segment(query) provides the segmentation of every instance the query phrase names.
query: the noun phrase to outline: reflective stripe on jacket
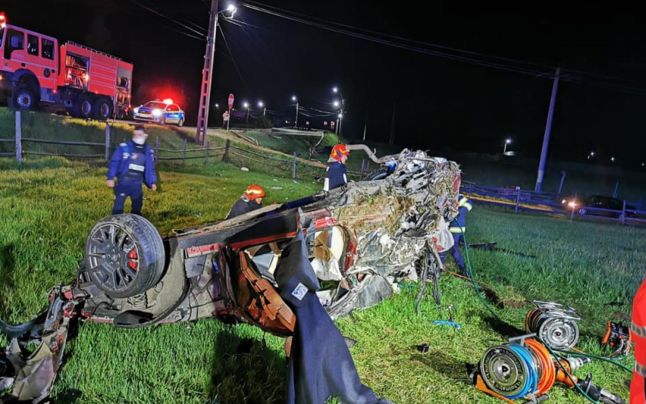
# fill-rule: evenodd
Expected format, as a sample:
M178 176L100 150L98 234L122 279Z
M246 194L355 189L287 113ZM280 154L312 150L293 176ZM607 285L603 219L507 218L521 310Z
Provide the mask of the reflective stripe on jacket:
M646 377L646 280L641 285L636 294L633 301L632 323L630 328L631 338L634 344L635 368L635 373L643 377Z
M154 153L153 149L147 145L143 145L143 149L139 148L131 141L120 144L115 151L109 163L108 168L107 179L111 180L116 177L119 179L127 175L129 171L139 172L143 172L143 181L149 188L157 182L155 170ZM139 160L144 160L139 158L133 159L134 154L142 153L146 156L142 166Z
M449 227L449 231L453 233L465 233L466 227L466 219L467 213L473 208L469 201L466 197L461 197L459 201L458 208L458 216L451 222Z

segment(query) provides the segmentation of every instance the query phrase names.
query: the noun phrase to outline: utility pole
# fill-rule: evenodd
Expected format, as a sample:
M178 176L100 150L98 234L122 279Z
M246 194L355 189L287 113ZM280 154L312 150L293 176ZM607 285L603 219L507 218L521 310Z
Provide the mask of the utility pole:
M202 81L200 91L200 99L198 113L196 137L196 143L206 146L207 142L208 117L209 113L210 97L212 78L217 27L218 15L218 0L211 0L209 29L208 31L207 44L204 59L204 66L202 72Z
M555 104L558 90L558 86L560 75L560 67L557 67L554 78L551 95L546 125L544 135L536 182L535 188L535 192L541 192L543 183L545 168L547 157L554 111Z
M298 127L298 123L299 107L299 103L297 99L296 104L296 110L295 121L295 125L294 126L296 130Z

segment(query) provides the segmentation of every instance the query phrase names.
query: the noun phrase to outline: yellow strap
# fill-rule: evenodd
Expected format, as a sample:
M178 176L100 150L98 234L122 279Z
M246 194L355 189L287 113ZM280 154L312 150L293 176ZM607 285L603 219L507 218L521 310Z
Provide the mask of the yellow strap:
M452 233L456 233L458 234L463 233L467 230L466 229L465 227L452 227L448 230Z
M471 211L472 209L472 205L470 203L466 202L463 206L466 208L467 208L468 211Z

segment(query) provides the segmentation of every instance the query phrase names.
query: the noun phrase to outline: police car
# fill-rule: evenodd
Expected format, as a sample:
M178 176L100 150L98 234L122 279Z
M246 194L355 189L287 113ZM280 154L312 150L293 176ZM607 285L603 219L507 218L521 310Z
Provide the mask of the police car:
M158 100L150 101L133 109L133 116L134 120L153 122L161 124L175 124L180 127L183 126L185 119L185 113L181 108L170 99L166 99L162 101Z

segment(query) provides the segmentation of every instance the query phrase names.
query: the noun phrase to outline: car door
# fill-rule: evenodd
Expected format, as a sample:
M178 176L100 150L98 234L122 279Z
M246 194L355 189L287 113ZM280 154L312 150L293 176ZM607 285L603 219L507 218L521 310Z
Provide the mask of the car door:
M180 118L179 112L179 108L176 104L171 104L166 107L165 121L168 123L178 123Z

